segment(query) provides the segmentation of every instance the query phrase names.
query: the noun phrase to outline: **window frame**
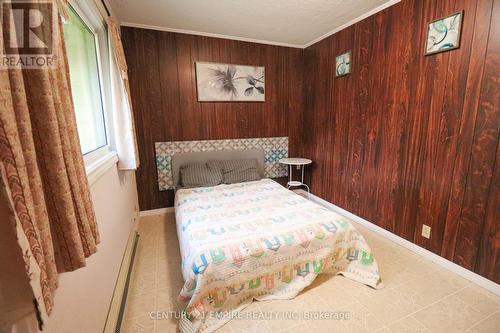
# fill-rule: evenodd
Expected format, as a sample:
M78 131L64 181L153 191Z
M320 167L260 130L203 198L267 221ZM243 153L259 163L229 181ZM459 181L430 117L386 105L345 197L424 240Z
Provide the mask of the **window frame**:
M114 138L112 124L111 68L111 57L107 26L100 10L92 1L80 0L69 0L68 3L94 36L100 89L105 133L106 139L106 145L103 146L84 154L82 152L88 178L91 183L94 181L118 161L117 154L114 148Z

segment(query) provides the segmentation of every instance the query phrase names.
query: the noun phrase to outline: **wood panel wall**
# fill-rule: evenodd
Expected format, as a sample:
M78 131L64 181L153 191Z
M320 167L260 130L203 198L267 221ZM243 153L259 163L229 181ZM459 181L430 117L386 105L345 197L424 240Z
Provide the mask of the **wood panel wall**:
M344 30L306 49L304 56L305 100L304 123L304 155L314 161L310 178L313 193L427 249L495 281L500 283L500 188L499 128L500 122L500 0L452 0L434 1L404 0L399 3ZM424 55L427 22L463 9L465 11L460 49L429 56ZM352 49L353 74L335 79L335 56ZM430 240L421 236L422 224L432 227Z
M303 103L303 86L302 73L303 50L229 40L150 30L122 27L122 37L128 66L141 166L137 172L137 179L140 210L146 210L164 207L172 205L172 191L158 192L154 147L154 143L161 141L222 139L285 136L289 137L290 154L295 155L299 147L301 131ZM217 103L205 102L197 102L194 65L195 61L201 61L265 66L266 84L266 102L221 102Z

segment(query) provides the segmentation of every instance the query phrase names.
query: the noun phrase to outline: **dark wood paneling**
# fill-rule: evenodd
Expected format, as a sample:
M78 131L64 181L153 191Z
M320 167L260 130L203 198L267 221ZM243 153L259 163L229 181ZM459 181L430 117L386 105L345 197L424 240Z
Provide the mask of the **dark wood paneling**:
M141 163L137 178L141 210L164 207L172 203L172 192L158 192L154 148L155 141L218 139L289 135L291 155L303 154L314 161L307 176L314 193L378 225L492 280L500 282L499 250L500 246L500 162L499 158L500 58L500 0L460 0L430 1L406 0L333 35L304 50L123 27L123 40L128 63ZM194 67L195 60L266 66L266 103L197 103ZM459 10L465 10L461 46L456 50L430 56L424 56L425 36L427 22ZM353 51L353 74L335 79L335 56L349 49ZM431 239L420 236L423 223L432 227Z
M123 42L128 65L132 99L137 133L141 166L137 172L137 179L140 209L145 210L165 207L172 204L172 195L170 191L158 192L154 148L154 143L160 141L221 139L284 136L289 136L290 155L298 155L301 139L303 99L303 50L221 39L141 29L122 27ZM213 103L207 102L197 103L194 61L204 61L265 66L266 76L266 103L243 102Z
M309 177L315 194L417 244L498 282L500 278L498 258L500 235L498 152L500 112L500 61L499 0L456 0L430 1L406 0L360 22L306 49L304 53L305 106L304 115L304 154L314 161ZM429 56L424 55L427 22L460 10L465 10L460 49ZM353 74L340 78L334 78L335 56L349 49L353 52ZM422 224L430 225L432 229L430 240L421 236Z
M476 272L492 280L500 282L500 257L499 253L500 245L500 146L498 138L499 134L498 131L500 119L499 111L500 109L500 0L495 0L493 10L491 27L484 71L484 80L481 93L481 98L480 106L484 113L489 114L485 118L489 119L492 123L487 125L489 136L486 140L489 150L493 144L495 133L491 130L496 128L496 137L497 135L495 164L488 196L484 221L481 234L475 234L476 239L480 239L480 243L477 255L476 266ZM487 162L494 158L491 156L486 156ZM481 146L483 142L479 141L477 145ZM481 228L481 224L476 224L476 227Z
M453 260L455 251L457 231L464 198L466 181L471 153L472 143L475 127L485 61L484 60L488 43L489 30L490 26L482 23L490 21L491 13L492 0L480 2L477 7L475 24L470 61L468 71L469 75L466 84L460 132L458 139L458 148L454 164L454 171L451 181L451 188L448 205L447 218L445 222L445 234L444 234L441 254L448 259Z
M474 133L471 150L471 156L464 193L462 208L458 223L454 260L458 264L472 270L477 266L478 254L481 238L485 236L483 230L488 228L487 235L491 230L491 221L485 221L487 205L490 197L490 204L496 203L494 197L500 195L496 190L498 186L492 184L493 172L495 168L496 154L499 138L500 114L500 0L494 0L490 32L480 96ZM500 214L496 215L496 223L500 223ZM496 206L498 214L500 207ZM493 261L491 265L496 266Z

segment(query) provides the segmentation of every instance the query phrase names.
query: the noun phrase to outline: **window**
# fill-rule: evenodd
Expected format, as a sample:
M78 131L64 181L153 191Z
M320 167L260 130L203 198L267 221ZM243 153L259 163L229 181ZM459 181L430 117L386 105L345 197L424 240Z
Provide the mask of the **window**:
M78 131L80 140L82 153L85 155L89 155L108 145L107 139L102 87L100 73L100 68L99 39L95 29L91 29L89 24L87 24L72 6L69 6L69 21L63 25L64 36L69 66L71 86Z

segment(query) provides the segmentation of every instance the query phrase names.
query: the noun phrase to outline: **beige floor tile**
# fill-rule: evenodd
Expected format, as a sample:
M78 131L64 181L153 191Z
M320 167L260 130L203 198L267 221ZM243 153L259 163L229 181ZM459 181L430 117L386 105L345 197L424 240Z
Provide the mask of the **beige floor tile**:
M303 323L296 326L286 329L278 331L280 333L308 333L312 332L309 327L307 323Z
M416 304L405 294L396 289L384 289L379 291L380 295L373 296L366 299L361 303L368 309L385 325L387 325L395 321L407 316L421 308L418 304Z
M413 317L409 316L399 320L387 326L390 332L399 333L430 333L432 332L421 323Z
M456 302L461 302L462 304L466 304L477 310L481 313L488 316L492 314L500 309L500 298L484 289L479 287L476 285L471 283L464 289L455 294L449 298L445 299L445 301Z
M404 260L413 260L417 261L420 260L420 256L409 250L393 242L389 242L387 245L379 249L373 251L375 259L379 262L383 262L389 264L399 261Z
M358 224L354 223L353 224L356 228L363 236L372 250L376 253L379 249L389 245L393 244L392 242L381 236L374 233Z
M180 331L178 327L177 322L168 321L164 320L160 320L156 322L155 332L158 333L180 333Z
M413 280L437 270L439 268L434 264L426 260L408 258L404 258L391 263L383 261L379 261L379 267L383 282L387 287L391 288L403 283Z
M453 295L415 313L413 316L419 321L433 332L463 332L472 326L480 320L485 318L486 316L470 304L464 302L455 295Z
M325 309L326 304L323 301L321 295L324 285L314 289L300 292L297 296L289 301L293 304L302 309L306 308L308 310L316 310L321 309L321 310Z
M304 322L301 318L303 308L301 309L297 302L290 302L290 300L273 300L271 301L266 301L260 302L259 308L265 313L265 317L271 319L266 319L265 321L270 329L274 332L294 327Z
M139 225L137 230L141 236L141 237L146 236L150 239L150 240L155 239L157 226L155 222L143 222L141 219L140 225Z
M136 269L136 271L141 272L155 272L156 268L157 260L157 256L156 249L154 248L150 250L141 250L137 252L136 258L134 262L134 265Z
M124 325L121 326L129 330L140 332L144 331L145 332L154 331L154 320L152 320L150 315L151 311L154 311L155 303L155 298L156 296L153 292L152 294L132 295L128 296L125 310L124 315Z
M161 260L165 260L171 262L175 262L180 263L181 261L180 251L179 248L179 244L177 240L161 240L160 242L159 240L157 247L157 251L158 259Z
M341 306L334 310L330 318L324 319L307 320L307 324L311 331L316 332L341 332L339 333L356 332L362 333L365 332L373 332L383 327L382 323L376 319L374 315L358 302L357 301L347 305ZM330 310L323 310L326 312L330 312Z
M178 313L182 312L183 304L177 300L178 292L174 290L170 289L163 289L157 291L156 300L156 310L161 311L172 313L174 312Z
M150 261L156 262L157 258L157 245L155 244L153 245L143 246L139 247L138 245L138 248L136 252L136 259L137 259L134 263L134 265L138 265L142 263L146 264Z
M169 239L176 240L177 238L177 231L176 227L174 214L170 214L170 216L163 222L164 221L159 221L157 230L160 235L165 239Z
M170 217L169 214L155 214L157 215L153 215L143 216L141 217L140 222L141 223L140 228L143 228L155 223L163 219L167 219Z
M227 323L223 325L225 326L220 327L216 332L219 333L232 333L232 331L231 327L230 322Z
M140 324L132 320L133 321L126 321L122 322L121 328L120 331L122 333L153 333L154 331L154 326L152 325L147 326L143 326Z
M370 287L357 282L339 275L335 280L335 283L339 285L342 288L355 299L359 301L363 301L370 297L380 295L381 290L376 290ZM385 288L389 288L391 286L385 286Z
M148 222L147 227L138 227L138 232L140 236L138 246L140 250L141 248L142 247L154 247L156 243L159 239L160 238L160 234L158 232L158 226L154 223L149 223Z
M184 284L181 273L180 274L181 267L180 262L172 262L164 261L159 259L156 273L157 285L157 289L165 289L167 288L176 290L177 295L182 288Z
M265 321L249 320L235 319L230 322L230 328L232 333L268 333L277 332L270 329L270 328Z
M156 276L155 272L150 272L146 273L146 272L137 271L131 276L128 295L141 295L152 294L156 293Z
M263 320L239 319L233 320L219 329L217 333L239 333L284 332L315 333L412 332L440 332L453 333L470 328L470 332L500 332L500 312L496 312L500 306L500 298L398 245L360 226L359 229L371 247L379 264L385 289L375 290L339 275L325 274L318 276L315 281L294 299L253 303L242 312L263 311L277 313L283 316L294 312L296 317L285 320ZM178 320L171 312L177 313L184 307L175 300L183 285L180 256L174 214L143 217L139 224L140 239L130 285L129 297L121 332L133 333L160 332L178 332ZM351 315L347 320L323 319L318 314L333 313ZM153 310L164 314L167 318L152 319L150 314Z
M176 276L170 271L166 271L164 272L158 272L157 283L157 287L159 290L162 289L170 289L174 291L177 296L180 292L184 284L182 279L180 279Z
M127 297L126 308L127 314L133 317L142 316L146 316L150 311L154 310L155 305L156 293L157 292L145 295L130 295Z
M481 321L475 325L466 332L470 333L498 333L500 330L500 311L499 311Z
M416 279L405 282L393 288L397 291L417 308L425 307L435 302L464 288L469 282L451 273L440 270L422 276Z
M163 333L170 332L178 332L178 325L179 317L181 313L180 309L178 305L175 301L170 298L170 295L160 292L157 296L157 304L155 310L155 332L159 332Z
M341 283L337 283L337 279L332 279L312 290L315 291L319 298L325 306L325 309L330 310L334 310L340 307L354 302L355 298L343 287ZM346 278L339 276L339 278Z
M234 318L218 330L217 329L217 333L224 332L252 333L263 332L273 332L269 326L266 320L261 320L263 311L259 306L266 302L254 302L248 306L242 310L238 317Z
M373 313L368 310L365 306L357 302L345 307L343 311L350 311L352 314L352 319L347 321L346 330L348 332L372 332L379 329L383 327L383 325L376 317Z

